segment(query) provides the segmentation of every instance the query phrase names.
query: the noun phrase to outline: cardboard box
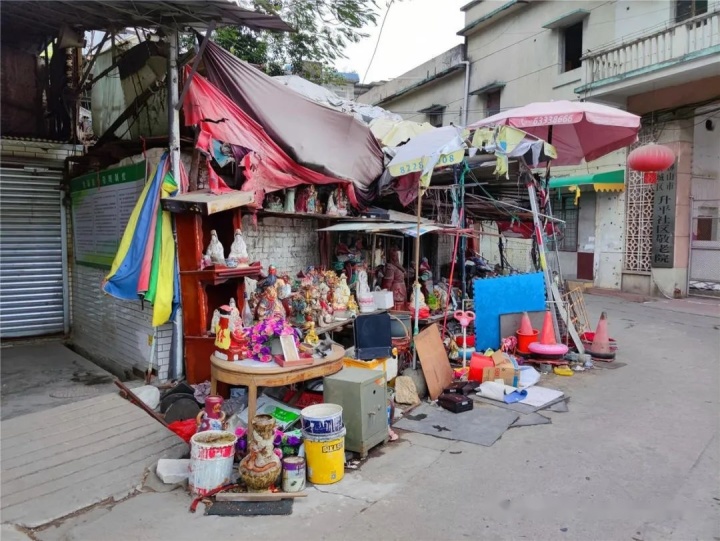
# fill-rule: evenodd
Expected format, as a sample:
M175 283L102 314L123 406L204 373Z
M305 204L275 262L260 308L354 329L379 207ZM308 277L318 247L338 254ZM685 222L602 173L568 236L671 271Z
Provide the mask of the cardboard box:
M375 304L377 309L390 309L394 307L394 300L392 291L384 290L372 292Z
M520 379L520 371L516 361L505 353L498 351L491 356L496 366L483 369L483 377L482 381L493 381L497 379L502 379L506 385L517 387Z

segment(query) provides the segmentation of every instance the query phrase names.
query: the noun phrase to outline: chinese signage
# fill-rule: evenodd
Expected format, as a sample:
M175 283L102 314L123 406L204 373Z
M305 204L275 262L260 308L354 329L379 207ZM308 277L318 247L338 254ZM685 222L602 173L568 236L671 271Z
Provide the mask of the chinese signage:
M654 205L652 242L652 267L659 268L672 268L674 264L674 246L676 199L676 182L675 166L667 171L658 174L658 180L656 185Z
M92 173L71 180L70 187L71 194L75 261L79 264L104 268L110 268L133 209L144 186L146 174L146 162L139 163Z

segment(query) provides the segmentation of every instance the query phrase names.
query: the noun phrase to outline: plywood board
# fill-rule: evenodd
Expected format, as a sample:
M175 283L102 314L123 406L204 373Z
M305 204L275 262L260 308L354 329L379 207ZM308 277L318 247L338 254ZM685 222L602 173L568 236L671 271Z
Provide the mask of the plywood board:
M433 324L422 331L416 336L414 341L418 356L420 360L422 370L427 383L430 399L435 400L442 392L453 380L453 372L448 359L440 334L439 329L437 324Z
M216 195L209 192L209 190L198 190L200 191L191 192L172 197L166 197L162 199L162 208L167 211L174 212L189 212L210 215L219 212L249 205L254 202L254 193L238 191L234 190L227 193Z

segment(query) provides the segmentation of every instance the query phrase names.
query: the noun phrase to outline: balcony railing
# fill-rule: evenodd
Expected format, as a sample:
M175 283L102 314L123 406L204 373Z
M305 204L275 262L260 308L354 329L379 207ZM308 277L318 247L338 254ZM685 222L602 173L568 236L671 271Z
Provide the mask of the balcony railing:
M591 85L607 79L617 79L630 74L638 74L671 65L679 61L688 60L711 53L713 48L720 46L720 9L673 25L664 29L616 46L606 48L586 54L582 59L588 68L586 85Z

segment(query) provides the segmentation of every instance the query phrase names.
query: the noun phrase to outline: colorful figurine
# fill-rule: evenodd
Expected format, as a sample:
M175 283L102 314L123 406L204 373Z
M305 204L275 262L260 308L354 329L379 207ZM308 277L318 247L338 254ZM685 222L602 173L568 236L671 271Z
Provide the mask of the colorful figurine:
M231 307L227 305L223 305L218 310L219 318L215 330L215 348L216 346L215 356L223 360L229 360L229 350L231 343L230 319Z
M304 342L312 346L316 346L320 341L319 337L316 333L315 328L315 323L311 321L306 324L307 331Z
M340 280L334 290L333 301L333 306L334 310L342 312L347 310L351 292L347 282L347 278L344 272L340 275Z
M306 210L309 213L315 213L319 212L318 205L317 197L317 193L314 185L310 184L307 189Z
M278 299L276 285L270 285L265 288L261 294L256 309L256 319L261 320L276 314L286 318L285 309L284 308Z
M262 291L266 288L270 286L274 286L277 281L277 268L273 265L268 266L268 275L259 281L257 285L258 290Z
M384 267L384 272L382 282L382 288L393 292L393 298L396 305L401 305L407 301L407 292L405 282L405 271L401 265L400 260L400 254L396 247L391 247L389 255L389 260Z
M337 189L335 191L335 202L338 216L344 217L348 215L349 207L349 202L346 194L344 189L342 185L338 185Z

